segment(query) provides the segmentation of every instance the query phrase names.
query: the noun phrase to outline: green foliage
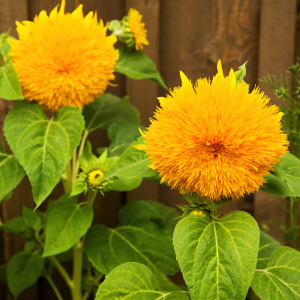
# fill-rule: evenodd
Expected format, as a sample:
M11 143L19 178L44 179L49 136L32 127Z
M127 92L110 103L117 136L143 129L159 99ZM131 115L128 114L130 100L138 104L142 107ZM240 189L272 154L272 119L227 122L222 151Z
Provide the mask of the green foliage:
M166 89L168 89L151 59L141 51L137 51L134 49L129 51L126 46L119 49L120 56L116 66L115 65L115 70L120 73L125 75L130 78L135 79L149 79L159 84Z
M47 219L45 249L43 255L45 257L57 254L64 252L73 246L86 232L91 225L93 217L93 211L91 206L76 204L76 198L72 197L68 198L68 195L64 195L58 200L54 204L51 209Z
M2 200L6 200L6 198L9 194L21 181L25 175L25 173L23 169L18 162L15 156L14 155L10 155L4 152L0 140L0 175L1 173L0 180L0 203Z
M33 253L27 252L20 252L11 258L8 265L7 272L7 279L9 288L15 297L22 291L28 287L35 283L40 276L43 268L44 261L41 257L41 251L37 251Z
M6 264L4 265L0 265L0 283L4 285L7 285L7 266Z
M43 202L60 180L62 174L66 166L72 157L74 149L78 146L84 125L83 119L79 110L72 107L63 107L57 113L55 118L53 117L49 120L45 115L42 108L37 103L20 102L13 107L8 114L5 121L4 128L5 135L8 142L16 157L25 170L28 176L32 186L34 199L38 207Z
M84 107L82 113L84 117L86 124L86 129L90 132L94 130L99 128L107 130L110 124L119 120L124 120L136 124L140 124L140 116L138 110L131 105L130 105L128 97L120 98L111 94L107 93L95 99L95 101Z
M178 267L172 243L171 236L164 221L156 210L151 208L148 203L138 202L134 202L124 206L119 213L120 225L114 229L109 229L102 225L97 225L90 228L85 238L84 247L86 254L93 265L103 274L107 274L120 264L128 262L137 262L145 264L154 274L161 284L165 289L174 288L166 277L166 275L174 274Z
M248 214L244 212L231 212L219 220L203 217L191 215L182 219L176 226L173 239L176 255L178 261L186 283L189 289L192 299L210 300L215 299L229 299L244 300L251 283L256 264L259 245L259 230L256 221Z
M8 100L19 100L24 99L22 94L21 87L18 75L12 63L12 58L7 54L10 52L11 48L7 42L7 38L14 38L3 32L0 36L0 98Z
M234 71L237 80L240 84L244 79L244 78L246 75L246 63L247 63L246 61L243 65L238 68L239 70L235 72Z
M40 217L33 211L24 206L23 207L23 217L24 221L27 226L32 228L36 230L38 230L40 229L42 225L42 221Z
M139 129L143 130L145 129L142 125L131 123L127 121L118 121L111 124L108 129L108 139L110 140L110 144L107 150L108 152L108 156L121 156L122 154L130 145L133 142L139 137L141 136Z
M258 269L262 269L266 267L267 267L269 261L272 254L274 250L281 246L280 243L267 234L262 231L260 231L260 243L258 255L257 264L256 268Z
M282 300L286 299L293 300L300 299L300 253L292 248L286 247L279 247L273 251L272 255L266 268L256 270L251 286L255 293L259 296L261 300L274 299Z
M1 229L6 230L9 232L15 233L18 234L22 234L22 232L24 232L27 227L26 223L25 222L24 218L20 217L16 217L18 218L14 218L8 221L3 225L2 224Z
M280 197L288 197L286 196L300 197L300 160L291 153L286 153L274 167L274 172L270 172L270 174L265 177L268 181L260 189L266 193L276 195Z
M132 262L123 264L117 267L110 273L106 277L105 281L100 286L97 292L95 300L109 300L113 299L118 300L125 299L132 300L142 300L140 299L155 300L161 299L168 300L187 300L189 299L187 295L179 291L165 292L161 289L159 283L151 270L142 264Z
M158 174L147 166L151 163L148 158L144 151L139 150L133 147L136 145L143 144L144 138L141 136L126 149L123 153L120 158L106 174L103 178L103 180L107 180L112 177L121 177L121 176L129 178L141 178L154 177Z

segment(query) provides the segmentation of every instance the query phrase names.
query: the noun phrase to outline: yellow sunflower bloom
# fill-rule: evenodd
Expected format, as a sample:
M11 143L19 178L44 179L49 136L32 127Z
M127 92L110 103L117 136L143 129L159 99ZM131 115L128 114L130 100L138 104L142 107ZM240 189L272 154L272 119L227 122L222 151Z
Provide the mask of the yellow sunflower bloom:
M128 21L131 32L133 35L135 42L135 47L137 51L143 50L144 46L142 45L149 45L149 43L147 39L147 30L145 30L145 23L141 23L142 17L142 16L136 9L130 8L129 13L128 15L129 19Z
M277 161L287 150L288 144L287 137L282 131L280 122L283 115L275 105L268 105L270 99L256 88L248 95L248 87L244 82L238 83L232 69L228 78L224 77L220 60L217 67L218 72L212 81L205 78L199 79L194 87L185 75L181 72L182 86L174 89L166 98L159 98L161 107L157 109L154 119L145 134L145 145L136 147L145 150L151 161L151 168L158 170L163 182L167 182L172 188L177 188L188 193L194 193L211 200L220 200L224 198L236 198L255 191L266 181L263 176L267 175Z
M79 108L93 101L95 97L103 94L110 81L115 78L113 72L120 53L112 47L117 40L115 36L106 36L107 27L103 27L103 22L98 26L96 13L91 12L83 18L82 4L72 13L64 14L65 0L62 0L59 12L57 7L52 10L48 17L46 11L41 11L39 15L35 17L34 22L24 21L22 23L16 22L19 40L8 40L12 49L10 54L13 58L13 63L19 76L24 98L30 101L36 101L45 108L54 111L64 106L74 106Z

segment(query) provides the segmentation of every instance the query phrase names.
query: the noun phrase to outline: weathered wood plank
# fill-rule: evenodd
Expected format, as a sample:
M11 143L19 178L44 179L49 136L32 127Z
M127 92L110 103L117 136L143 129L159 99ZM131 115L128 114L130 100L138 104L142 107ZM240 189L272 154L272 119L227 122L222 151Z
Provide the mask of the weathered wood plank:
M262 78L268 74L275 74L278 78L280 74L285 74L286 70L293 64L294 60L295 33L297 0L284 1L276 0L263 0L262 3L260 25L259 65L258 68L258 78ZM258 223L272 220L274 224L270 224L270 234L276 238L280 238L282 234L278 224L285 224L287 220L287 215L281 207L281 205L285 206L285 201L277 197L266 194L262 192L258 192L255 196L255 217ZM280 100L276 98L271 88L263 83L259 83L261 88L271 99L271 103L279 105L281 104Z

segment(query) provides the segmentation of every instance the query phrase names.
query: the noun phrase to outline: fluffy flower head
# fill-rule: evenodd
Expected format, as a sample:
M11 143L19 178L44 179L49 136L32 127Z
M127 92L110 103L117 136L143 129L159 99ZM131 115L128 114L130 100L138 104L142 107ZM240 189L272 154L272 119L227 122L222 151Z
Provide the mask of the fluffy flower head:
M287 150L288 144L286 135L282 132L280 120L283 115L275 105L268 105L269 98L256 88L248 95L248 87L244 81L238 83L232 69L228 77L224 77L220 60L217 74L211 81L205 78L199 79L194 87L185 75L181 72L182 86L173 90L166 98L159 98L161 107L157 109L154 119L145 134L145 144L136 146L138 149L145 150L152 162L151 167L159 172L163 182L167 182L172 188L177 188L187 193L194 193L211 200L220 200L224 198L236 198L255 191L265 182L264 176L270 171L272 167Z
M117 40L115 36L106 36L106 28L101 20L99 27L97 23L97 14L92 12L83 17L82 4L72 13L64 14L65 0L62 0L59 12L57 7L52 10L48 17L46 11L41 11L39 15L35 17L34 22L24 21L22 23L16 22L19 40L8 40L12 49L10 54L13 58L13 62L20 79L24 98L30 101L35 100L45 108L55 111L64 106L73 106L81 108L82 106L91 102L105 91L110 81L114 79L113 69L119 56L119 52L112 47Z
M143 45L149 45L149 43L147 39L147 30L143 27L145 27L145 23L142 23L142 16L136 9L130 8L128 16L129 18L128 22L129 24L130 29L135 41L135 47L137 51L143 50Z

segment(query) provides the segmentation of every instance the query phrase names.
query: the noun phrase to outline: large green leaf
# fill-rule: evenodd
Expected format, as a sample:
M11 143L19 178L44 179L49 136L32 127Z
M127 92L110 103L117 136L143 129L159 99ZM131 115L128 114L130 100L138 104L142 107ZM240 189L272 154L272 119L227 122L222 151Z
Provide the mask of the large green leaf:
M281 246L280 243L267 234L262 231L260 231L260 244L256 268L258 269L262 269L266 267L267 267L269 261L272 254L274 250Z
M169 207L158 202L152 201L147 201L148 204L156 209L164 221L168 228L171 234L173 235L173 234L175 227L179 220L180 215L176 209Z
M173 274L178 270L178 264L176 260L171 238L166 226L156 210L142 211L151 207L145 203L140 205L135 203L124 206L119 214L120 222L120 226L114 229L109 229L102 225L97 225L90 228L85 238L84 247L86 253L89 259L96 268L104 274L107 274L120 264L128 262L137 262L142 263L149 267L158 279L161 284L167 289L169 282L165 276Z
M107 190L123 192L124 191L130 191L139 187L142 182L142 178L128 178L124 176L119 176L119 177L113 180L109 181L109 182L104 190L105 191Z
M259 230L255 219L245 212L230 212L220 220L214 220L204 217L190 215L182 219L177 225L175 229L173 239L176 255L178 261L186 283L191 294L191 299L211 300L220 299L227 299L244 300L251 283L256 264L259 245Z
M149 164L151 164L145 152L134 148L134 146L139 144L143 144L144 138L141 136L126 149L119 159L105 175L102 180L107 180L113 177L117 177L122 176L130 178L141 178L154 177L158 174L155 171L148 167Z
M263 300L274 300L272 299L281 300L300 300L300 253L292 248L286 247L279 247L273 251L270 261L265 269L256 269L251 286L255 293Z
M86 232L91 225L93 217L93 211L91 207L86 205L84 206L76 204L76 198L72 197L68 198L68 195L64 195L58 200L52 206L47 219L45 249L43 255L45 257L58 254L64 252L73 246Z
M122 154L130 145L133 142L139 137L142 135L140 133L138 128L145 129L142 125L131 123L127 121L117 121L110 125L108 129L108 138L111 142L108 148L108 156L121 156Z
M86 123L86 128L88 131L92 131L98 128L101 128L107 130L109 125L119 120L125 120L129 122L139 124L140 122L140 116L138 110L131 105L130 105L128 96L122 99L118 97L111 94L107 93L95 99L95 101L88 105L84 107L83 111L83 115L85 119Z
M274 172L270 172L270 174L266 176L267 182L260 189L266 193L276 195L280 197L286 197L291 196L296 197L300 197L300 160L295 156L290 153L286 153L274 167Z
M154 275L149 268L141 264L132 262L123 264L117 267L107 275L104 282L100 286L97 292L95 300L120 300L124 299L131 300L187 300L190 298L183 292L177 291L169 292L165 292L161 289L156 277Z
M5 199L5 198L21 181L25 175L23 168L22 168L17 160L14 155L10 155L4 152L0 140L0 202Z
M28 287L35 283L40 276L43 268L44 259L41 258L41 250L33 253L27 252L20 252L11 258L8 264L7 273L7 279L9 288L15 297L22 291Z
M60 180L62 174L67 164L70 160L76 147L78 146L84 126L84 121L79 109L72 107L63 107L57 113L55 118L48 119L45 115L42 107L35 103L21 102L14 106L7 116L5 121L4 128L5 135L8 142L16 157L25 170L28 176L32 186L34 199L38 207L43 202Z
M130 78L135 79L149 79L159 84L166 89L168 89L151 59L145 54L141 51L132 50L128 51L126 47L121 47L119 50L120 56L116 66L115 65L115 70L120 73L125 75Z
M6 100L19 100L24 99L22 94L21 87L18 75L12 63L12 59L13 58L9 57L6 61L4 66L0 66L0 97Z

